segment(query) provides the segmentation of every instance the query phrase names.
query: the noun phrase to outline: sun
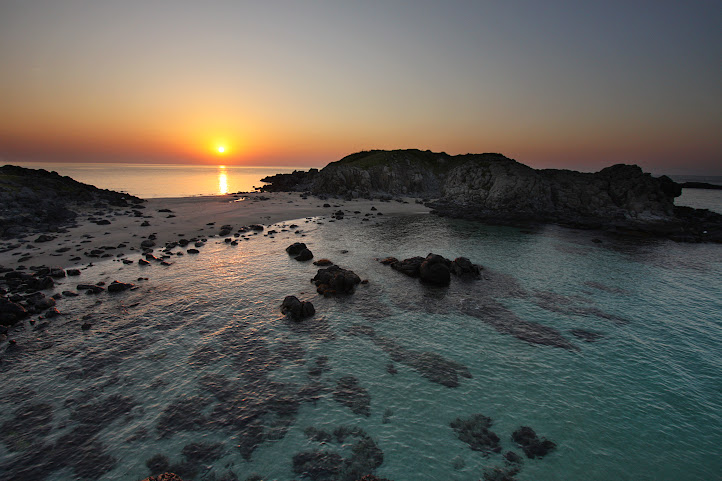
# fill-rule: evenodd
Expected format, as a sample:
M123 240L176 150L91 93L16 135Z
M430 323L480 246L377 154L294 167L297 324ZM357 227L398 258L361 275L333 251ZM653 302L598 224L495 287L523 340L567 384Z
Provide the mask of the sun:
M220 145L216 147L218 148L216 149L219 154L224 154L226 150L226 147L224 145Z

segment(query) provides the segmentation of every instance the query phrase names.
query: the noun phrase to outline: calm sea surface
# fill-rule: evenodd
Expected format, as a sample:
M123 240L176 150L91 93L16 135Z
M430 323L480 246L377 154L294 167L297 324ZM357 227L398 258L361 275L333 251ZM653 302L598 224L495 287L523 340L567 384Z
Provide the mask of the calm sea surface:
M261 167L178 165L159 164L53 163L26 162L16 164L28 168L39 168L69 176L76 180L102 188L124 192L144 198L181 197L203 195L215 195L236 192L245 192L254 191L254 186L262 186L261 178L279 173L291 173L295 168L282 167ZM295 169L307 170L306 168Z
M212 237L196 256L173 257L171 267L124 265L117 260L97 262L55 289L75 290L75 284L117 280L137 283L138 291L64 298L57 303L62 316L15 331L16 347L1 344L0 479L87 479L138 480L160 470L173 470L189 480L245 480L255 473L264 480L355 479L353 473L370 472L397 481L478 480L495 469L510 469L501 454L472 450L450 425L480 415L488 417L503 449L524 457L517 480L715 480L722 474L722 246L709 244L680 244L664 240L630 241L602 237L602 244L591 241L597 234L551 226L537 232L439 218L428 215L384 216L365 223L363 212L332 223L327 219L296 219L300 227L274 226L275 236L254 235L234 246ZM430 251L451 258L465 256L485 267L482 280L466 283L454 278L449 288L428 287L379 263L376 258L426 256ZM304 241L318 258L326 257L370 281L348 298L322 298L309 281L318 268L289 258L283 249L294 241ZM556 449L542 459L528 459L510 438L521 425L556 443ZM282 318L278 306L287 294L314 302L317 315L299 324ZM355 211L353 201L342 208Z

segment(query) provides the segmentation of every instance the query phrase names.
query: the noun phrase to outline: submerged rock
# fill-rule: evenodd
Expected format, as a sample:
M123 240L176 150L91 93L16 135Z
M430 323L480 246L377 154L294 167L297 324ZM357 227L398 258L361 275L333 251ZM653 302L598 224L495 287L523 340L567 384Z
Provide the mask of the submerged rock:
M512 433L512 440L520 446L528 458L539 458L543 457L556 448L556 444L553 442L544 438L539 438L532 428L526 426L522 426Z
M466 419L458 418L449 424L456 433L458 438L469 445L472 450L479 451L485 454L501 452L500 437L488 429L492 426L492 419L481 414L476 414Z
M370 416L370 402L371 400L369 392L358 384L358 379L352 376L344 376L337 381L336 388L333 393L334 400L348 407L356 414Z

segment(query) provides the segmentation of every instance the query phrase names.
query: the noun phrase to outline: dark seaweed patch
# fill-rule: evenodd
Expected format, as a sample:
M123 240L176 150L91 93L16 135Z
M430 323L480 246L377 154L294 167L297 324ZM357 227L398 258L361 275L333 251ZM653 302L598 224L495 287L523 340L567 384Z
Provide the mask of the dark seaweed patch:
M370 416L370 395L366 389L359 385L358 379L352 376L344 376L337 381L337 385L333 393L334 400L350 409L353 413L366 416Z
M315 440L325 445L324 450L308 451L300 452L293 456L292 463L293 472L316 481L357 481L373 473L383 462L384 456L382 451L371 437L361 429L357 427L340 427L335 429L332 437L325 431L309 428L305 430L310 439ZM344 457L333 449L331 442L335 439L338 444L344 443L350 437L355 437L356 441L351 447L349 457Z
M459 363L447 359L436 353L426 351L420 352L406 349L391 338L377 335L372 327L368 326L357 325L350 328L348 332L352 335L360 335L369 337L374 343L390 355L393 361L409 366L431 381L449 387L457 387L459 383L459 377L470 378L472 377L467 367ZM395 371L393 368L390 372Z
M501 453L500 439L498 435L489 429L493 423L490 418L480 414L476 414L466 419L458 418L450 423L451 426L459 439L469 445L472 450L481 452L486 455L490 453Z
M41 439L50 433L53 414L52 406L48 404L42 403L40 404L28 404L16 410L13 419L4 423L0 427L0 438L10 451L21 451L27 449L32 445L38 443Z

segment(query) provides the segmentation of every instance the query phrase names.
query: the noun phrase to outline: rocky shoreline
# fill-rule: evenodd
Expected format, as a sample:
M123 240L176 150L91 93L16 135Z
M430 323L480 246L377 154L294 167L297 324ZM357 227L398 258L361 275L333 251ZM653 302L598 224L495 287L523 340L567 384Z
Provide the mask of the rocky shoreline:
M417 196L438 215L496 224L526 226L537 224L552 223L577 228L607 230L618 234L667 238L682 242L722 242L722 215L706 210L674 206L674 198L680 196L683 188L666 176L654 177L635 165L614 165L595 173L587 173L554 169L536 170L499 154L480 154L452 155L415 150L358 152L330 164L321 170L299 171L267 177L262 191L299 191L321 196L334 196L348 199L361 198L389 199L399 196Z
M91 209L138 209L144 201L136 196L103 189L76 181L67 176L61 176L56 172L49 172L43 169L31 169L10 165L0 166L0 239L14 238L33 233L61 232L68 227L74 225L80 211Z

